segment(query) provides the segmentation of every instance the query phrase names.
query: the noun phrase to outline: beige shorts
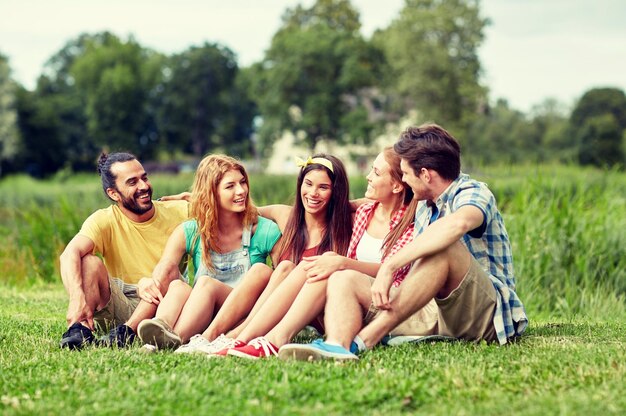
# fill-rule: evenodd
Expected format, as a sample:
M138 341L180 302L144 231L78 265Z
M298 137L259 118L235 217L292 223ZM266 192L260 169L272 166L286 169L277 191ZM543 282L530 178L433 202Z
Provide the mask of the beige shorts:
M496 292L489 276L482 268L478 262L472 257L469 269L459 286L445 299L433 299L428 304L401 323L391 331L389 335L431 335L435 334L475 341L479 340L494 341L498 339L493 324L493 318L496 306ZM364 324L371 322L381 311L372 304L365 316ZM403 287L391 287L390 297L393 298L395 293Z
M140 299L137 293L137 285L123 283L122 279L109 277L110 295L109 301L105 307L99 310L94 313L94 321L96 325L100 330L107 331L115 327L128 321L138 304Z
M430 335L437 334L438 322L438 307L433 299L429 303L408 318L390 331L389 335ZM363 320L365 326L383 311L374 306L372 302ZM394 298L400 287L392 286L390 290L390 298ZM372 277L370 281L372 284L374 280Z
M469 269L459 286L451 292L449 296L443 299L435 299L439 309L438 326L438 334L473 341L483 340L494 341L498 338L493 324L493 319L497 303L496 291L489 276L476 260L472 257Z

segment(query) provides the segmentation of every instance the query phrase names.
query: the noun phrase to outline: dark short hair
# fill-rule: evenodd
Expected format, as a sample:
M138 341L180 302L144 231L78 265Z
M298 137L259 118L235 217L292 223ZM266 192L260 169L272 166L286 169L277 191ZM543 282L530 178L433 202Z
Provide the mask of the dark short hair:
M451 134L441 127L435 124L424 124L417 127L409 127L401 134L399 141L394 145L394 149L401 158L406 160L416 173L423 168L435 170L443 178L449 180L454 180L460 175L460 147L457 141Z
M124 152L119 152L107 154L103 152L99 157L97 165L97 171L101 178L103 190L106 196L110 198L107 193L107 189L110 188L117 189L115 184L116 176L111 171L111 166L116 163L136 160L137 158L132 154Z

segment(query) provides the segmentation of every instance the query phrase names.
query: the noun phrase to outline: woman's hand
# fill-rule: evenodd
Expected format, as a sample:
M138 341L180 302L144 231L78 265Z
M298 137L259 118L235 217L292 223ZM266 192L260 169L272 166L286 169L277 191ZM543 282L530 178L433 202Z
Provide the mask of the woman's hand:
M302 258L303 268L307 275L307 283L312 283L326 279L334 272L339 270L343 270L345 257L332 252L327 252L321 255L306 257Z
M161 292L159 283L153 278L143 277L138 283L138 294L141 300L153 304L158 305L163 298L163 296Z
M157 199L160 201L168 201L183 200L189 202L191 199L191 192L189 192L185 191L178 194L166 196L163 196Z

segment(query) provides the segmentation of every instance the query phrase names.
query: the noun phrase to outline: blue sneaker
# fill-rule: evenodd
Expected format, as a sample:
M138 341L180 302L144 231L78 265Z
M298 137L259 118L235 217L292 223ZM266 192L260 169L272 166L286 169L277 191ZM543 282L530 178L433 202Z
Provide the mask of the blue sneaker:
M281 347L278 353L279 359L284 360L313 361L326 359L343 360L358 360L358 358L355 354L340 346L326 343L322 339L318 339L309 344L288 344Z

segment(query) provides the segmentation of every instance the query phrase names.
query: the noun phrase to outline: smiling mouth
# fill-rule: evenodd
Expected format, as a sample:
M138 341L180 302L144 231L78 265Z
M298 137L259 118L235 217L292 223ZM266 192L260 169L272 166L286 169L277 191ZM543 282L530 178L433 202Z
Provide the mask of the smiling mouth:
M240 204L245 202L245 198L240 198L233 201L235 202L233 203Z
M150 192L147 192L136 196L136 198L134 199L140 200L146 202L144 201L149 201L151 200L151 196Z

